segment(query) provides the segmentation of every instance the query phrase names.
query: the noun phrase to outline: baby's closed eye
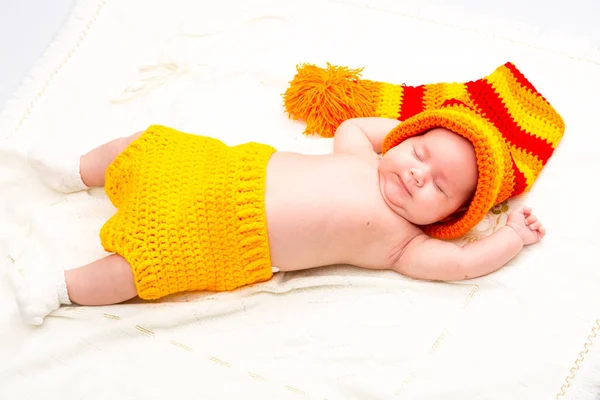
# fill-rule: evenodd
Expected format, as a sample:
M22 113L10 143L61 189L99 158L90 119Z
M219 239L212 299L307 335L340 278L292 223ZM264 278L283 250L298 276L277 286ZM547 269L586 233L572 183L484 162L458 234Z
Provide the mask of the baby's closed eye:
M417 160L422 161L422 159L418 154L414 145L412 147L413 150L413 154L414 156Z

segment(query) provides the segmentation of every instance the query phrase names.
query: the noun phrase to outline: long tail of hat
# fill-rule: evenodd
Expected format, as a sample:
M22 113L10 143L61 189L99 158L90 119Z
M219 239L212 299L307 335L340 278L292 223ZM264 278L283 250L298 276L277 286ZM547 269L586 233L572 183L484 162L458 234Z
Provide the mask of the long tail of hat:
M459 100L480 111L503 132L508 142L526 155L533 152L535 159L529 160L526 164L538 164L534 169L539 170L550 156L560 140L565 128L563 120L550 104L512 63L508 62L484 78L462 83L431 83L413 86L361 79L362 68L355 69L327 64L327 68L321 68L311 64L301 64L297 66L297 72L283 96L285 109L291 119L301 120L306 123L305 134L318 134L324 137L333 137L336 129L345 120L358 117L384 117L404 121L425 110L437 109L448 100Z
M333 137L336 129L345 120L358 117L381 117L405 120L424 110L439 108L446 100L463 97L467 90L466 85L462 83L439 83L411 86L361 79L362 68L353 70L343 66L334 66L328 63L326 68L321 68L311 64L301 64L297 66L297 72L283 96L285 109L291 119L304 121L306 125L305 134L318 134L324 137Z

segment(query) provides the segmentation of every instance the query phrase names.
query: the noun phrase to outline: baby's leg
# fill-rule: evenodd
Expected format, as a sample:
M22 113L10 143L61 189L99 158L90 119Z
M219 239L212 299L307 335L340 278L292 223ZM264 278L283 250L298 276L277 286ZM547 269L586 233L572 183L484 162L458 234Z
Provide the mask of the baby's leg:
M18 270L13 271L12 276L16 291L16 298L20 313L25 322L35 325L40 325L46 316L59 308L62 304L99 305L117 304L137 296L133 275L129 265L120 255L111 255L86 265L72 270L64 271L62 266L48 259L44 262L41 257L35 257Z
M84 155L71 153L61 148L48 149L47 146L34 147L28 154L28 159L32 166L49 186L63 193L70 193L85 190L91 187L104 185L104 177L106 169L119 154L134 140L143 132L139 132L130 136L116 139L97 147Z
M133 274L130 266L125 259L118 255L114 254L98 260L82 267L71 270L65 272L66 284L69 297L72 302L82 305L104 305L120 303L133 298L137 295Z
M107 168L121 152L127 148L129 144L140 136L143 132L138 132L130 136L116 139L97 147L81 157L80 164L80 171L81 179L86 186L91 187L99 187L104 186L105 180L105 173Z

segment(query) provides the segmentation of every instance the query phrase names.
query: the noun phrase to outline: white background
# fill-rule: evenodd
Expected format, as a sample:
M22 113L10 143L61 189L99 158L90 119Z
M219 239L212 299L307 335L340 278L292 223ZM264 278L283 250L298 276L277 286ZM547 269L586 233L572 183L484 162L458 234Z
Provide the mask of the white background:
M68 16L75 0L0 0L0 109L4 108L5 104L34 63L43 53ZM542 32L555 31L588 38L595 46L600 46L600 25L596 22L600 15L600 0L505 0L501 1L479 0L419 0L421 4L425 2L490 14L518 22L537 26Z

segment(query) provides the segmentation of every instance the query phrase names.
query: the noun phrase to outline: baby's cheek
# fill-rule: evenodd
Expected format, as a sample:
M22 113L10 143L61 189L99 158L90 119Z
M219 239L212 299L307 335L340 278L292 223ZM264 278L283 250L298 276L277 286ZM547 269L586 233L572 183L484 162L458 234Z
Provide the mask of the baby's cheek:
M423 218L431 218L431 216L435 214L437 208L437 204L431 201L431 199L426 196L413 196L413 203L416 214L417 213Z
M432 218L436 220L436 222L450 214L453 211L447 201L445 201L436 196L430 196L425 207L428 211L428 215Z

